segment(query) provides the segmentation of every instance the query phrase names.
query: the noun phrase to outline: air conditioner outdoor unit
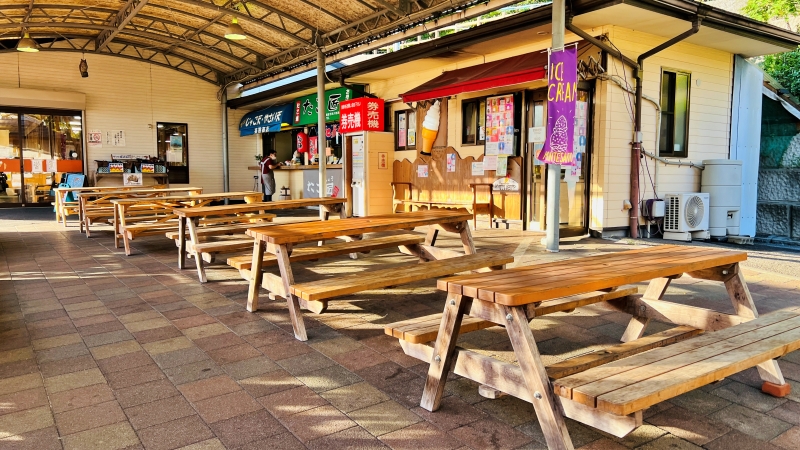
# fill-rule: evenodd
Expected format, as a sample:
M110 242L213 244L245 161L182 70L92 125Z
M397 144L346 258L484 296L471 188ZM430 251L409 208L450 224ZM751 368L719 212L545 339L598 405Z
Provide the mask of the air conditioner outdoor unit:
M694 239L709 239L709 193L686 193L684 194L667 194L664 198L666 205L663 239L674 240L690 241Z

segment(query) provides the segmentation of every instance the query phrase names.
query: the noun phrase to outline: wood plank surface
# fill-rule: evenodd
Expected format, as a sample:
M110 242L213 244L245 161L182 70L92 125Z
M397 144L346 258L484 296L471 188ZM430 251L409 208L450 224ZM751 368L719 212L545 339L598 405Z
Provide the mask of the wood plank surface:
M470 214L458 211L446 210L434 210L430 211L421 211L399 214L393 214L344 219L322 222L279 225L261 228L251 228L247 233L254 238L274 244L290 244L316 241L335 238L340 236L405 229L412 229L416 227L448 223L465 222L472 218Z
M307 300L320 300L388 286L408 283L486 267L496 266L513 262L513 257L502 253L490 251L485 251L478 254L466 255L456 258L450 258L445 260L416 263L400 268L383 269L363 272L299 284L292 286L292 293Z
M667 245L650 248L560 261L546 264L540 264L483 274L467 275L439 280L438 285L440 289L506 305L521 305L639 282L735 263L746 259L746 253L707 248Z
M439 331L441 320L443 315L441 313L394 323L387 325L384 329L386 334L412 343L423 343L432 341L436 339ZM466 315L464 315L461 322L458 334L462 334L487 328L495 325L494 323Z
M600 396L616 390L731 350L751 343L755 340L765 339L784 332L800 327L800 316L796 313L776 313L759 320L755 320L717 332L711 332L689 340L624 359L558 380L555 384L557 394L564 396L571 389L570 398L586 405L596 407L596 399Z
M403 245L411 245L423 242L424 236L416 234L403 234L399 235L384 236L356 241L330 243L323 246L295 247L290 256L291 262L325 258L347 254L354 252L369 251ZM252 257L247 255L229 257L226 264L240 270L252 268ZM274 255L264 255L263 264L275 264L277 260Z
M326 198L310 198L286 200L235 205L226 205L202 207L189 209L176 209L174 214L184 217L199 217L260 211L261 210L270 210L291 209L312 206L319 206L324 205L328 206L344 204L347 200L343 198L324 197Z
M725 341L734 344L750 341L750 343L715 354L691 364L683 366L629 385L625 387L600 396L596 400L598 409L615 414L623 415L649 407L656 403L669 399L759 364L784 355L800 348L800 319L795 321L796 328L762 339L766 330L759 330ZM703 351L711 353L710 346ZM722 346L722 342L713 346Z

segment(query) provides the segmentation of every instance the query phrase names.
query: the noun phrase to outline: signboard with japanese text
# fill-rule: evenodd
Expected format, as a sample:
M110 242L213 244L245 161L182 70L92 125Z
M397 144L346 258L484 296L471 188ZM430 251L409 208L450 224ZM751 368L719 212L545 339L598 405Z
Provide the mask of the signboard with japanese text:
M375 98L359 98L340 103L340 131L343 133L348 133L364 131L383 131L384 127L384 100Z
M548 75L548 101L547 136L542 150L537 154L537 158L547 164L557 164L567 166L575 166L574 137L576 114L577 86L577 46L571 46L559 51L552 51L549 56Z
M318 124L318 115L317 94L312 94L298 98L294 102L294 112L293 123L295 126L302 125ZM340 103L353 98L354 94L352 90L343 87L330 90L325 92L325 122L338 121L340 113Z

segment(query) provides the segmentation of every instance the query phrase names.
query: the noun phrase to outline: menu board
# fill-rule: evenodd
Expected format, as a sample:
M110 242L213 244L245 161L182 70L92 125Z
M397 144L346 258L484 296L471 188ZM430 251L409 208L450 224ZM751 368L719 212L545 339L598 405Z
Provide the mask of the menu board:
M514 97L512 93L508 95L491 97L486 98L486 116L485 155L514 155Z

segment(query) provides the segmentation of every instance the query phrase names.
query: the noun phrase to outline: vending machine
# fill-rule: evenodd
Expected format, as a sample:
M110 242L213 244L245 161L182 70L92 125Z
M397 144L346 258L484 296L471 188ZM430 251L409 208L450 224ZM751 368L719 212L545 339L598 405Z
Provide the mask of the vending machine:
M358 133L346 134L344 139L346 168L346 175L349 179L350 194L348 198L352 199L351 215L358 217L373 215L389 214L393 212L393 192L391 183L393 178L394 146L394 134L390 132L365 131Z

